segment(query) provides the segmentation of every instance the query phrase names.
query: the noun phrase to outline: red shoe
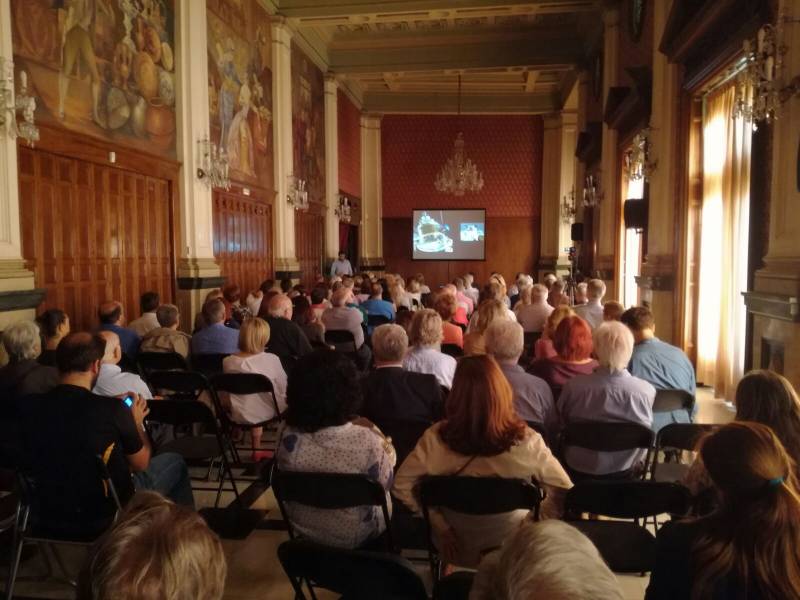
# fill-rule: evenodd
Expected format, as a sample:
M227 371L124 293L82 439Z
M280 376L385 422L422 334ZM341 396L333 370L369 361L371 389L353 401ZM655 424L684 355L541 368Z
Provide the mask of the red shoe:
M254 451L252 454L252 460L255 462L259 462L265 460L272 459L274 455L273 451L268 450L266 451Z

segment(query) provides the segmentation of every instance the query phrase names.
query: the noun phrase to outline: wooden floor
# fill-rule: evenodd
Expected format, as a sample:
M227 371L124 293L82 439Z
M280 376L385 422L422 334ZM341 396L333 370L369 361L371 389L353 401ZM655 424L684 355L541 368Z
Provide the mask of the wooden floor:
M223 540L229 571L225 596L227 600L249 600L259 598L274 600L292 600L295 596L278 562L276 550L279 544L287 538L286 532L280 529L280 515L271 490L264 491L256 487L250 487L251 508L266 512L264 521L243 540L229 539ZM24 564L16 589L19 598L72 599L75 592L67 585L52 581L30 581L30 577L45 573L45 566L40 557L35 557ZM722 423L730 421L734 411L722 400L713 398L709 389L700 389L698 393L699 412L698 421L709 423ZM626 599L641 600L650 577L630 576L618 576ZM83 551L75 548L65 548L62 555L70 571L77 573L83 558ZM209 492L198 492L196 498L199 508L213 505L213 494ZM419 572L425 579L430 580L427 565L419 561ZM319 598L335 598L335 595L321 592ZM223 503L232 500L232 493L226 493ZM243 484L240 489L244 491L248 486Z

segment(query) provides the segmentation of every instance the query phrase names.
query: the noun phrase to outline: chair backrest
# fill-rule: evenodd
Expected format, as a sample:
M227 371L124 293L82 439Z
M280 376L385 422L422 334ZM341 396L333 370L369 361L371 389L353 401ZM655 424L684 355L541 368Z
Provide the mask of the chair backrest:
M424 583L409 561L399 556L389 553L348 550L324 546L310 541L297 539L283 542L278 549L278 557L295 590L296 598L306 599L302 589L302 581L312 581L315 586L331 590L345 598L356 600L375 598L390 600L428 600Z
M609 452L629 450L643 448L651 449L655 435L652 430L638 423L620 422L574 422L569 424L563 429L561 441L563 448L573 446L600 452Z
M392 445L394 446L397 458L396 465L401 465L405 459L413 450L420 439L427 429L431 427L434 423L419 421L412 421L400 419L389 419L381 418L375 420L376 424L383 433L392 439Z
M390 319L384 315L369 314L367 318L368 326L373 328L385 324L391 323Z
M718 428L720 425L687 423L671 423L662 428L658 433L656 440L656 449L668 448L672 448L689 451L694 451L698 443L702 437Z
M355 338L352 332L348 330L326 330L325 335L325 341L335 347L337 351L348 353L354 353L357 351Z
M690 416L695 404L695 396L684 390L668 389L657 390L653 406L653 412L670 412L683 409L688 411Z
M229 354L211 353L209 354L193 354L191 357L191 363L193 370L200 372L207 376L210 376L218 373L222 373L223 369L222 362Z
M218 434L219 430L217 420L211 408L203 402L187 400L160 399L148 401L149 414L146 420L175 426L179 426L200 424L204 425L206 433Z
M463 349L457 345L448 343L449 344L441 344L441 352L452 357L457 358L462 357L464 354Z
M195 400L205 391L211 391L210 385L207 378L202 374L198 372L188 371L161 370L149 372L148 380L154 390L166 390L168 395L187 400Z
M419 491L421 502L426 518L429 508L438 507L445 508L472 515L488 515L508 512L518 509L528 509L537 512L542 499L542 492L534 483L524 480L493 477L447 476L431 476L422 480Z
M159 370L188 370L188 364L182 355L175 352L140 352L137 357L137 362L140 374L146 379L148 374L152 371Z
M635 480L625 480L621 481L589 481L577 483L567 494L565 501L565 510L577 513L584 512L616 518L629 519L642 518L667 513L678 515L686 515L690 506L690 496L687 489L675 483Z
M280 412L275 395L271 380L262 374L252 373L220 373L211 377L211 384L216 396L216 400L219 400L218 393L221 392L230 393L238 395L269 393L272 400L273 407L277 419L280 420ZM217 411L220 412L221 407L217 404Z
M138 374L138 370L136 361L130 355L126 353L122 353L121 358L118 365L123 372L130 373Z

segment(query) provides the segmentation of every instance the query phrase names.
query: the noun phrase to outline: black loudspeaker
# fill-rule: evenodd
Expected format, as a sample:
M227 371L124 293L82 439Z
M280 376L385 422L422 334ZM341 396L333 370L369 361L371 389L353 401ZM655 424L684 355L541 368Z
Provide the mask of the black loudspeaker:
M624 202L624 221L626 229L646 230L648 222L648 201L641 199L629 199Z
M571 226L571 240L577 242L583 242L583 223L573 223Z

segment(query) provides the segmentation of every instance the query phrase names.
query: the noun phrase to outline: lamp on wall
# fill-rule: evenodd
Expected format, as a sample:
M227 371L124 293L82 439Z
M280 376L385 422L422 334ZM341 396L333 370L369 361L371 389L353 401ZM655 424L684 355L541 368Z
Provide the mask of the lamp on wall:
M308 196L307 183L305 180L298 178L293 175L289 175L287 178L287 202L297 210L305 212L310 208Z
M197 176L208 188L221 188L227 190L232 186L229 177L229 164L227 154L224 149L220 148L206 136L198 140L198 163Z
M572 223L577 212L576 201L576 195L574 185L569 193L563 197L560 207L560 214L562 222L567 225Z
M351 201L344 195L340 195L338 199L338 206L334 210L334 211L340 222L347 223L351 223Z
M28 96L27 81L27 75L25 71L21 71L19 75L20 90L15 96L14 91L15 86L13 70L13 62L0 56L0 131L12 138L20 137L26 140L31 147L40 138L38 129L35 125L34 113L36 109L36 102L33 96ZM22 114L22 122L17 122L17 112Z
M631 149L626 152L624 157L625 167L624 173L629 180L636 181L643 180L648 182L658 163L650 159L650 144L649 135L651 130L648 125L634 136Z
M582 193L582 203L585 208L593 208L598 206L603 196L602 192L600 189L599 179L596 175L590 174L585 177L584 186Z

